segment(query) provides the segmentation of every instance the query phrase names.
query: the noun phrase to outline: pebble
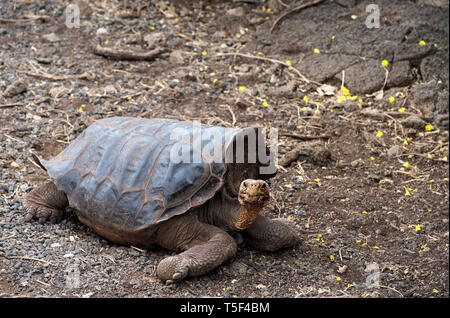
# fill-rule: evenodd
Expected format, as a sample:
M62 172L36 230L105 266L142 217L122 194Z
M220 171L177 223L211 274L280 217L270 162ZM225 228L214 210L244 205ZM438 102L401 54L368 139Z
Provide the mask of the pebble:
M259 284L254 287L257 288L259 290L267 290L267 286L262 284Z
M102 27L98 29L97 28L96 34L99 35L103 35L108 33L107 29L103 27Z
M15 96L24 92L27 90L27 83L23 80L17 80L9 86L6 89L3 94L3 97L7 98Z
M231 16L242 17L245 13L243 7L239 6L240 7L233 8L226 11L227 14Z
M54 33L49 33L51 34L46 34L41 37L50 42L56 42L60 41L60 38Z

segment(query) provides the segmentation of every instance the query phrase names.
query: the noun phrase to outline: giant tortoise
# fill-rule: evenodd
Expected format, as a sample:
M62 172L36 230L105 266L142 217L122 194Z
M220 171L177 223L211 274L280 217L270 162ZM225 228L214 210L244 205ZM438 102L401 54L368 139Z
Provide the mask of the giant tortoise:
M157 267L157 275L164 281L179 281L186 277L201 275L214 269L234 256L237 250L236 233L242 232L252 247L265 251L273 251L295 245L299 240L296 228L286 219L270 219L258 213L269 201L269 187L266 181L277 172L262 173L262 168L267 168L271 153L265 143L261 130L255 127L243 128L229 128L209 126L194 127L193 123L167 119L148 119L128 117L113 117L96 121L81 133L66 149L50 160L40 160L40 164L48 173L52 180L34 189L26 195L25 206L27 211L26 220L37 219L41 222L60 220L67 205L71 206L81 222L106 239L121 244L147 248L158 246L180 253L162 260ZM254 157L255 152L267 155L266 162Z

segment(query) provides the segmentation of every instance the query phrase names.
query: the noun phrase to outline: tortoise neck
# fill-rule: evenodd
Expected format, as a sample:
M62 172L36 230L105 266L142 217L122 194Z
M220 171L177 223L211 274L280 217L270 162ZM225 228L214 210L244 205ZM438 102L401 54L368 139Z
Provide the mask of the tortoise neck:
M239 217L236 223L235 222L235 226L238 230L242 230L246 229L252 225L255 221L260 212L262 207L259 204L258 206L242 205L241 208L241 212Z
M222 190L217 192L215 196L207 202L198 208L198 212L199 220L206 223L211 224L223 229L228 232L238 231L239 229L236 228L236 224L242 214L242 208L237 199L231 198Z

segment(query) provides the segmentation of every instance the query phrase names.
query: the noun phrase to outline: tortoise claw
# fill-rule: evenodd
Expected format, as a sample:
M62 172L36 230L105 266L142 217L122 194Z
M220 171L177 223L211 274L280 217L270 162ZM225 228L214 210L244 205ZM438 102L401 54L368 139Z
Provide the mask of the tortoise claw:
M157 268L157 274L161 279L166 281L166 283L176 282L181 280L187 276L189 271L189 262L183 257L178 256L174 256L168 257L162 260L159 264Z

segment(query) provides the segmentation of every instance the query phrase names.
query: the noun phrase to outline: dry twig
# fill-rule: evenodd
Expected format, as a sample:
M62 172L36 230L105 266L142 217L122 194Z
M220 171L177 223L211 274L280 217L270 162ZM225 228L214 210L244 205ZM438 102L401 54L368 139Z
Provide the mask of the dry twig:
M5 108L19 106L24 106L24 104L20 103L13 103L9 104L0 104L0 108Z
M281 136L291 137L297 139L306 140L323 139L328 139L332 137L329 135L310 136L308 135L300 135L292 133L281 133Z
M24 15L22 19L16 19L0 18L0 22L9 23L17 23L30 22L40 20L46 20L50 19L50 16L44 15L34 15L28 14L30 15Z
M310 3L303 4L292 9L286 13L277 18L273 24L272 25L269 32L271 34L276 26L279 22L290 14L298 12L304 9L318 4L324 1L325 0L317 0Z
M150 61L154 59L161 54L167 51L165 48L156 48L152 50L143 52L139 52L122 50L117 50L112 48L104 47L98 45L93 49L93 53L100 56L107 57L118 60L125 60L146 61Z
M23 256L9 256L6 258L13 259L22 259L36 261L43 263L46 263L52 265L54 264L50 262L45 260L39 259L33 257Z
M297 69L289 65L282 61L270 58L258 56L249 55L240 53L218 53L217 56L238 56L246 58L261 60L283 65L287 67L293 71L298 75L299 75L302 80L307 83L312 83L320 86L322 84L318 82L311 80L307 78Z
M25 71L19 71L27 75L35 77L39 77L51 80L60 81L64 80L81 79L89 79L89 73L87 72L77 75L56 75L44 73L37 73Z

